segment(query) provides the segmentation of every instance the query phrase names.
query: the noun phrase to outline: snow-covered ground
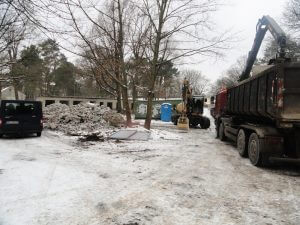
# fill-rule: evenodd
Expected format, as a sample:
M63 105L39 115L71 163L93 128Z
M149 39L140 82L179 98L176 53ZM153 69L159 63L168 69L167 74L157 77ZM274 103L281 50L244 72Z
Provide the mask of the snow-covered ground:
M170 123L154 122L152 135L153 139L147 142L135 141L78 142L76 137L70 137L63 134L45 130L41 138L36 137L21 139L5 138L0 140L0 225L54 225L58 224L97 225L162 225L235 224L300 224L300 172L298 167L283 166L264 169L253 167L248 160L239 157L233 144L221 142L214 137L214 130L191 129L188 133L179 131Z

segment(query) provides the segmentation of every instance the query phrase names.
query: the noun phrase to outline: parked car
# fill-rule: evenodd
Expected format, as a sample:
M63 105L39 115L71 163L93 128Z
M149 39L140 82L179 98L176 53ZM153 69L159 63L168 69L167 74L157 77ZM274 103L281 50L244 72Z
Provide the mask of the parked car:
M35 101L11 100L2 100L0 103L0 138L4 135L14 135L12 134L20 135L31 134L35 133L38 137L42 135L41 134L43 129L43 123L42 119L43 117L42 110L42 106L41 102Z

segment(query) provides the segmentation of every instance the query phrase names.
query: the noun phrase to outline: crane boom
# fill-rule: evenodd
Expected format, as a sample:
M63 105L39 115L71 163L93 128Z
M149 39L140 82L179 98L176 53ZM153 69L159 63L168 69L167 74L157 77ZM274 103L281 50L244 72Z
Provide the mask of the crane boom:
M276 41L279 47L279 57L284 59L285 55L286 41L286 37L285 33L276 22L273 18L267 15L268 16L263 16L258 22L256 28L256 34L252 48L248 55L247 61L244 69L241 75L240 80L241 81L245 79L249 78L249 76L261 45L267 31L269 30L272 35Z

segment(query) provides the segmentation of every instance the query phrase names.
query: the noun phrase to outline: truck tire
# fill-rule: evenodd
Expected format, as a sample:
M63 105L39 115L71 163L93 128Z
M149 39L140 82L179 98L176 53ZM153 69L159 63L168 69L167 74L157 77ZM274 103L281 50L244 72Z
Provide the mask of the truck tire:
M41 132L37 132L36 134L38 138L39 137L41 136Z
M178 118L180 118L176 116L172 116L171 119L174 125L177 125L178 121Z
M248 155L248 138L245 131L242 129L240 129L238 133L237 140L237 149L239 153L240 156L246 158Z
M217 119L215 119L215 128L216 134L216 138L219 138L219 131L220 121Z
M248 155L251 163L255 166L259 167L267 165L267 161L262 153L263 151L263 146L261 146L258 136L256 133L252 133L250 136L248 146Z
M209 118L205 117L203 117L202 122L203 127L202 125L201 128L203 129L208 129L210 126L210 122Z
M196 128L198 126L199 122L197 119L192 119L191 117L190 122L190 127Z
M3 134L0 134L0 138L4 137L3 136Z
M219 128L219 132L218 132L220 140L222 141L226 141L226 138L224 130L224 124L222 123L220 123Z

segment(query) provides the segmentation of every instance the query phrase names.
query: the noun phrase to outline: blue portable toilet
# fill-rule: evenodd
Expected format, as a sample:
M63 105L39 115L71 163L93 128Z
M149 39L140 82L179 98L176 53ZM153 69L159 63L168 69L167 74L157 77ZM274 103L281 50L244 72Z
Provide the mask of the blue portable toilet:
M169 122L171 121L172 111L172 105L169 103L163 103L161 106L161 120L165 122Z

